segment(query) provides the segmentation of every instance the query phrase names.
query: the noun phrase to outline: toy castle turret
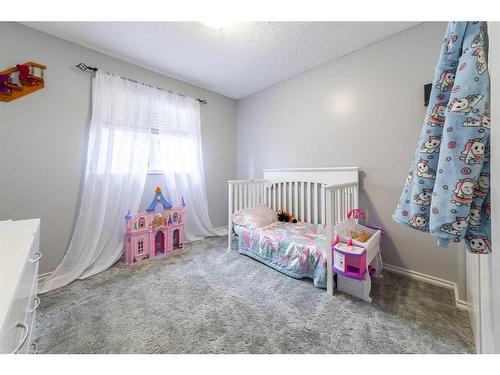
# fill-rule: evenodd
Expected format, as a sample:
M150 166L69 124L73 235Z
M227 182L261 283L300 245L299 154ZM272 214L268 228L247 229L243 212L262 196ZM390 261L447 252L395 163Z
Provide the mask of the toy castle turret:
M183 247L184 241L185 207L184 198L181 199L181 205L174 206L164 198L160 186L155 189L155 196L145 211L132 216L130 210L125 217L126 222L125 243L125 264L130 265L145 258L158 258L166 256L168 253Z

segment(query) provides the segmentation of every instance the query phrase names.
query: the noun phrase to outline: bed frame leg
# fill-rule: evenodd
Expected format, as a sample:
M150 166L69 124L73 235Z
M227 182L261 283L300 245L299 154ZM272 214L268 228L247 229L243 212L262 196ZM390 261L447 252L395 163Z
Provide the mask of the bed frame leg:
M232 247L232 231L233 227L232 224L233 204L233 184L229 182L228 185L228 227L227 225L228 231L228 251L231 251Z
M335 287L333 278L332 265L332 258L331 251L328 252L327 263L327 293L330 295L334 295L334 291Z
M332 193L329 189L325 194L326 202L326 229L327 233L326 240L327 264L327 293L330 295L334 295L334 289L335 287L333 277L333 264L331 244L333 239L333 230L334 220L332 206Z

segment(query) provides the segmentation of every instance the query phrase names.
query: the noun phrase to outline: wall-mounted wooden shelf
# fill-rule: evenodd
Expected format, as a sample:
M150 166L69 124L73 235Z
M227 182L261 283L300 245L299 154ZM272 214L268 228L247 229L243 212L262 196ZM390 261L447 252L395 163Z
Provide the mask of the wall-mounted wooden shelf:
M44 80L43 73L47 66L33 62L28 62L20 65L29 66L29 74L27 80L21 80L21 85L19 86L15 85L11 79L6 85L10 90L8 93L0 92L0 101L9 102L32 93L44 88ZM9 75L16 74L19 70L17 66L0 72L0 75Z

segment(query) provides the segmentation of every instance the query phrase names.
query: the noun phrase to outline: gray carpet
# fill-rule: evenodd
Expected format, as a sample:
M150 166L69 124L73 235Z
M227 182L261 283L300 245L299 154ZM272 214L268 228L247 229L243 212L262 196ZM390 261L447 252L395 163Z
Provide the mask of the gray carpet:
M455 308L452 291L385 272L383 279L375 281L372 289L373 303L369 304L340 293L332 297L323 290L315 288L309 280L295 280L235 251L226 252L226 238L212 238L186 245L186 249L166 259L129 267L119 263L104 273L43 295L37 322L37 339L40 353L461 353L474 352L471 329L465 312Z

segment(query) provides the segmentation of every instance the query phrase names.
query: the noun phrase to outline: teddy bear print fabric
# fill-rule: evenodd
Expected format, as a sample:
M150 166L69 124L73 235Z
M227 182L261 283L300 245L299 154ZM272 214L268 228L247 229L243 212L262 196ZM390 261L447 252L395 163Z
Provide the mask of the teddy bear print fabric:
M465 240L467 250L476 253L489 253L491 249L490 200L489 196L490 174L489 156L490 110L490 80L487 67L488 45L487 22L449 22L442 48L439 62L436 68L429 104L415 155L397 209L392 218L417 230L429 232L438 239L438 245L445 246L451 241Z

